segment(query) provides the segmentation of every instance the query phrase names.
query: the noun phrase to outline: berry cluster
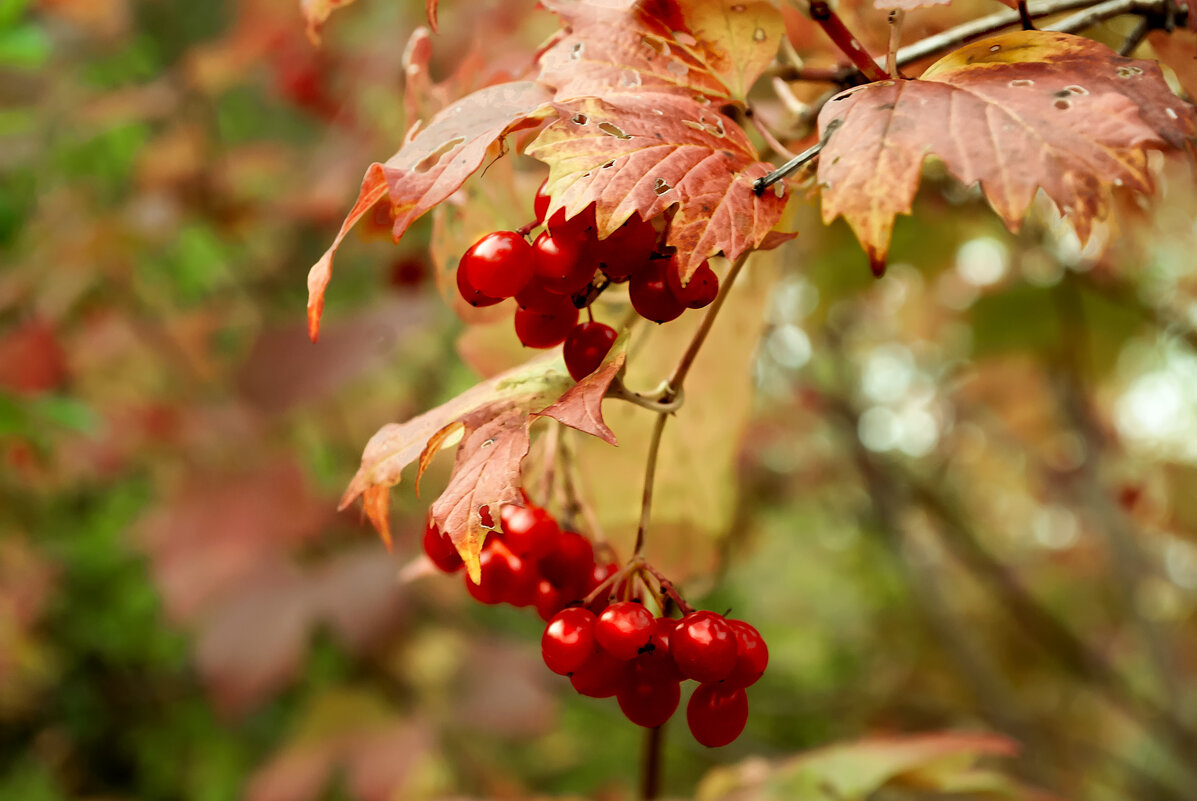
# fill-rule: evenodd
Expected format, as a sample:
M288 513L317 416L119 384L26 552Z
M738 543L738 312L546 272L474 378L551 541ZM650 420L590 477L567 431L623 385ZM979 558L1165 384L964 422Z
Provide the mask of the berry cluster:
M632 722L650 729L664 724L679 707L682 681L689 679L699 682L687 705L687 722L696 741L711 748L725 745L739 737L749 715L745 689L760 678L768 663L768 650L759 632L745 621L729 620L715 612L690 610L667 582L659 586L688 612L679 620L651 614L634 590L638 583L651 592L640 563L621 571L613 561L595 560L595 546L581 534L563 530L547 511L528 502L526 506L506 505L501 512L502 532L489 537L481 555L481 581L475 585L466 575L466 588L480 603L534 606L547 623L541 642L543 659L551 671L568 677L577 693L595 698L616 697L623 714ZM450 539L429 522L424 535L424 551L432 562L444 572L458 572L464 563Z
M616 338L614 328L592 320L579 323L579 310L588 307L609 285L627 282L631 304L640 316L660 324L675 319L688 308L701 309L712 302L719 291L719 279L706 261L683 287L678 262L659 247L659 233L652 223L634 215L606 239L599 239L593 204L568 221L562 209L545 220L550 200L542 183L533 202L537 220L522 230L542 229L531 242L521 231L498 231L486 234L463 254L455 274L460 295L474 307L491 306L514 296L518 306L514 319L516 334L525 346L544 349L564 343L564 357L571 376L577 381L597 369Z

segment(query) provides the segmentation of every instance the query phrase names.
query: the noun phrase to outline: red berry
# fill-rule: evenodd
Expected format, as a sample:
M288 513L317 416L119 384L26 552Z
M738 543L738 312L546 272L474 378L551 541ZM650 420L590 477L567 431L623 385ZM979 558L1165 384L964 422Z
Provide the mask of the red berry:
M595 371L609 352L617 336L615 330L610 326L593 321L579 323L566 338L563 350L564 360L571 377L578 381Z
M506 598L515 580L515 565L511 561L511 555L505 550L491 548L483 550L480 556L480 565L481 573L479 583L475 584L471 579L468 572L464 574L466 587L471 596L481 603L490 605L502 603Z
M619 571L619 566L614 563L595 564L585 590L587 595L598 588L608 577ZM622 586L622 582L608 585L588 606L597 616L603 612L611 602L612 597L617 596Z
M464 269L459 265L456 271L456 281L459 292L463 299L472 306L480 308L500 303L504 299L487 296L474 287Z
M533 200L534 212L537 222L543 222L551 201L550 197L546 192L548 180L547 177L539 186Z
M597 241L597 227L595 217L594 205L591 204L570 219L566 219L564 208L559 209L546 222L546 226L553 235L573 239L581 245L588 245L593 247L593 243Z
M622 711L631 722L647 728L656 728L666 723L676 710L680 700L680 686L678 682L662 680L633 670L617 692L617 699Z
M483 294L495 298L512 297L526 286L533 274L532 249L521 234L511 231L500 231L487 234L480 239L462 256L458 271L464 270L469 283Z
M514 606L521 607L534 605L537 599L538 586L541 579L535 561L508 552L508 563L511 571L506 590L501 600ZM500 547L496 542L496 547Z
M538 236L533 246L535 276L540 281L547 292L562 295L574 295L590 284L595 272L595 264L588 253L582 250L584 243L568 236L554 236L546 230Z
M729 689L716 684L701 684L692 694L687 707L687 722L696 741L707 747L721 747L735 740L744 729L748 715L748 703L744 689Z
M560 535L560 530L554 518L541 508L509 505L502 506L501 515L504 542L514 554L535 561L553 550Z
M563 609L570 600L563 596L562 592L545 579L541 579L537 586L534 604L540 617L546 621L550 620L555 614Z
M572 606L557 613L548 623L543 634L541 645L544 662L549 669L561 675L570 675L590 659L595 650L595 616L587 609Z
M681 283L680 267L675 259L671 259L665 269L665 275L671 291L682 305L691 309L700 309L712 303L719 291L719 280L707 261L702 262L692 275L684 288Z
M570 678L572 686L580 694L595 698L604 698L614 696L624 683L628 672L628 663L615 658L605 651L600 649L595 651L587 661L574 671Z
M593 546L587 538L575 532L566 532L561 533L555 550L539 560L539 567L542 577L548 580L557 588L583 594L588 590L594 567L594 555Z
M667 322L680 316L685 308L669 288L665 275L666 260L654 260L648 267L632 276L629 283L629 295L632 305L641 317L659 323Z
M463 561L459 553L448 536L440 532L430 519L427 524L423 539L423 547L426 554L436 567L442 571L448 573L454 572L463 566Z
M649 642L654 628L654 616L642 604L630 601L621 601L608 606L601 614L595 627L595 638L606 651L619 659L627 661L636 657Z
M549 348L561 344L577 323L578 310L567 297L561 297L558 305L550 309L518 309L515 314L514 323L517 335L523 345L535 348Z
M604 273L614 282L620 282L647 267L657 240L658 235L653 225L634 214L618 229L607 238L599 242L596 251L596 257Z
M563 301L560 294L549 292L542 281L534 275L531 281L515 296L517 304L522 308L543 311L551 311L559 307Z
M671 618L660 617L655 619L652 635L648 643L635 659L635 669L663 680L667 679L679 683L683 678L674 661L670 649L670 639L677 622Z
M690 613L679 621L670 641L673 658L683 676L703 682L717 682L730 676L737 662L737 643L735 633L723 616L710 611L702 610Z
M737 660L731 675L720 684L726 688L744 688L752 685L763 675L768 663L768 650L765 642L757 629L744 621L727 620L735 635L737 646Z

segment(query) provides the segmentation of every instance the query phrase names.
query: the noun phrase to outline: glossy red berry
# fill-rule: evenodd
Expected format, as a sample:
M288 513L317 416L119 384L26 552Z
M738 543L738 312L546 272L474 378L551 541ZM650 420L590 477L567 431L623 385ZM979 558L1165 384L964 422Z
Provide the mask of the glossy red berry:
M654 628L654 616L642 604L630 601L621 601L610 605L601 614L595 627L595 637L599 644L609 653L619 659L627 661L636 657L649 642Z
M574 295L589 285L595 273L595 265L590 254L583 250L584 243L567 236L554 236L546 230L538 236L533 246L534 263L534 274L547 292L562 295Z
M507 547L516 555L536 561L550 552L555 548L561 532L554 518L542 507L509 505L502 506L501 517L503 531L502 538Z
M577 325L566 338L563 349L563 355L567 369L575 381L579 381L597 369L610 350L617 336L615 330L610 326L594 321L587 321Z
M586 595L597 589L609 577L619 571L619 566L613 562L604 564L594 564L591 575L586 586ZM607 585L594 599L588 606L597 616L610 605L612 597L618 595L622 587L622 581Z
M672 657L670 646L670 639L678 621L668 618L660 617L655 619L652 635L648 643L636 658L634 667L643 673L663 680L667 679L679 683L683 678Z
M568 297L562 296L558 305L550 309L517 309L514 319L515 331L522 344L528 347L539 348L549 348L561 344L576 325L578 318L578 309L574 307Z
M480 308L494 305L502 302L503 298L490 297L481 292L472 284L464 269L459 265L456 271L456 282L459 293L465 301L472 306Z
M733 741L743 732L748 716L748 705L746 693L743 689L726 688L716 684L701 684L693 693L687 705L687 721L692 734L697 742L708 747L721 747Z
M594 205L592 204L567 220L565 211L562 207L546 221L547 228L554 236L573 239L581 246L592 246L597 240L597 230Z
M459 553L448 536L440 532L431 519L426 526L423 541L423 548L425 553L435 566L442 571L448 573L454 572L463 566L463 561Z
M717 682L730 676L735 667L737 659L737 641L733 629L721 615L710 611L700 610L688 614L679 621L671 637L670 645L674 660L683 676L702 682Z
M617 692L618 703L625 716L633 723L648 728L656 728L666 723L676 710L680 700L680 686L677 681L662 680L634 670L628 672L627 678Z
M643 220L637 215L633 215L618 229L607 238L598 242L596 250L596 257L604 273L614 282L621 282L644 269L648 266L658 235L652 224Z
M547 177L539 186L533 200L534 212L537 222L543 222L551 201L550 197L546 192L548 180Z
M587 538L575 532L566 531L561 533L556 549L538 561L541 576L560 589L570 589L583 595L587 589L594 569L594 555L593 546Z
M625 682L628 671L628 663L616 658L599 648L586 662L573 672L570 679L575 691L588 697L599 698L611 697L617 693Z
M531 281L515 297L517 304L522 308L550 312L562 305L562 296L558 293L549 292L542 281L534 275Z
M505 550L499 550L492 547L484 550L480 555L480 580L477 584L472 581L468 573L464 574L466 588L474 599L484 604L492 605L502 603L507 597L516 579L516 565L512 561L512 556Z
M520 233L510 231L500 231L487 234L480 239L462 256L458 271L464 270L469 283L484 295L494 298L513 297L525 287L533 275L532 248Z
M654 260L648 267L632 276L629 282L629 295L632 305L641 317L659 323L671 321L681 315L685 308L669 288L665 275L666 260Z
M541 619L547 621L564 608L572 599L567 598L562 592L546 579L540 579L537 586L534 604Z
M518 607L531 606L536 603L538 586L541 579L535 561L508 552L507 560L511 571L507 586L501 601Z
M547 667L554 672L563 675L570 675L590 659L595 650L595 617L587 608L571 607L558 612L548 623L543 634L541 644L542 656Z
M737 646L737 660L732 672L721 684L726 688L743 688L753 685L763 674L767 666L769 657L767 645L757 629L744 621L727 620L735 635Z
M681 282L680 269L676 261L671 259L665 269L665 273L670 289L681 304L690 309L701 309L713 302L719 291L719 280L707 261L702 262L691 276L689 282L683 287Z

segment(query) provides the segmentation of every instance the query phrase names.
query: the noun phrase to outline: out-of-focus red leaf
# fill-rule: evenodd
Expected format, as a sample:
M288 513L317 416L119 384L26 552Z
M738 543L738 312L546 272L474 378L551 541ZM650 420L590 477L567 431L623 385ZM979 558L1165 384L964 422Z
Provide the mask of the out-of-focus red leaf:
M1188 29L1177 29L1170 33L1160 30L1152 30L1147 37L1156 58L1174 72L1181 86L1190 98L1197 98L1197 27ZM1197 9L1190 8L1188 16L1190 26L1197 26Z
M548 734L554 726L556 710L554 684L537 653L524 647L497 640L474 640L462 664L462 674L453 678L453 684L462 691L453 698L460 719L467 720L480 731L509 738L527 738Z
M626 361L626 338L621 342L616 342L600 367L568 390L556 401L534 416L548 416L566 425L599 438L613 445L618 445L616 437L604 420L601 411L601 404L611 383L623 368Z
M647 93L640 95L620 95L608 100L589 98L556 104L558 116L525 151L550 165L548 190L553 196L549 214L564 206L569 217L594 201L600 236L615 230L635 212L648 220L676 204L680 205L668 228L667 242L676 248L685 280L706 258L721 252L731 259L760 244L781 218L786 198L771 190L758 197L752 190L753 181L769 172L772 166L760 161L742 129L725 116L689 98Z
M0 335L0 388L20 393L34 393L52 390L61 387L67 376L66 355L51 325L44 320L32 319Z
M321 31L329 16L338 9L350 4L355 0L299 0L306 23L307 36L313 45L319 46L321 42Z
M395 564L389 559L380 559L375 545L365 545L338 554L328 562L317 567L309 574L309 594L313 597L316 614L348 649L356 653L368 652L384 640L385 636L403 621L408 607L404 587L396 578Z
M1151 188L1145 149L1182 148L1197 127L1193 107L1170 92L1156 63L1124 58L1096 41L1066 34L1031 30L1010 33L965 46L937 62L918 80L884 81L849 90L830 101L819 116L820 132L839 126L820 155L818 177L823 190L823 218L828 223L842 214L861 240L874 271L883 271L895 214L909 213L925 156L936 155L963 184L977 183L1009 228L1015 231L1039 187L1070 217L1082 241L1087 239L1093 220L1107 214L1110 194L1115 185L1147 193Z
M425 0L426 12L426 17L433 32L439 32L437 14L439 0Z
M357 200L332 245L310 271L308 278L308 306L309 334L313 340L317 339L324 300L324 292L331 277L332 259L341 241L357 221L379 201L388 196L394 214L393 237L397 242L413 221L454 192L481 164L491 146L506 133L537 113L550 97L548 90L538 82L522 81L487 87L459 100L435 116L427 126L420 129L413 125L403 147L384 164L374 163L367 171Z

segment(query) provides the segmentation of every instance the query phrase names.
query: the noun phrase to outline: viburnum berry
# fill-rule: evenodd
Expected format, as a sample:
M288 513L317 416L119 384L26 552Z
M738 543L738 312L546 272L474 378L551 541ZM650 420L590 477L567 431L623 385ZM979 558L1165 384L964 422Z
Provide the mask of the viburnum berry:
M458 271L464 271L467 282L484 295L494 298L512 297L525 287L533 275L532 248L521 234L513 231L497 231L485 235L466 251L458 266Z
M720 683L726 688L742 688L750 686L760 679L767 667L769 655L767 645L757 629L744 621L736 620L727 620L728 624L734 632L737 646L737 656L735 666L731 674Z
M597 228L594 203L572 217L566 220L565 208L561 208L546 221L546 227L555 236L574 239L581 246L588 246L592 247L597 240Z
M527 285L515 296L516 302L521 308L542 311L551 311L561 306L562 298L560 294L549 292L542 281L534 275Z
M423 539L423 548L425 553L435 566L442 571L448 573L454 572L463 566L463 561L457 549L447 535L441 533L433 522L429 520L426 527Z
M641 317L659 323L671 321L681 315L685 308L669 288L665 275L666 260L659 259L651 262L648 267L632 276L629 282L629 297L634 308Z
M670 646L670 639L678 621L664 617L657 617L654 622L653 632L647 645L642 648L635 661L635 668L641 672L664 680L667 679L679 683L683 678L672 657Z
M549 348L561 344L577 323L578 310L567 297L561 297L560 302L557 306L547 309L518 309L515 314L514 323L517 336L524 346L536 348Z
M516 555L533 560L537 560L554 550L561 533L556 521L549 513L540 507L509 505L503 505L500 516L503 530L502 539L506 546Z
M595 630L596 618L588 609L577 607L571 607L558 612L548 623L542 637L541 647L543 660L549 669L561 675L569 675L586 663L595 652Z
M595 698L604 698L616 695L625 682L628 672L628 663L613 656L602 649L597 649L586 662L574 671L570 677L571 684L579 694Z
M737 661L737 641L734 631L722 615L706 610L701 610L689 613L679 621L671 637L670 644L674 660L683 676L702 682L715 682L728 678L734 669Z
M719 292L719 280L707 261L703 261L691 276L689 282L683 287L681 281L680 268L675 259L671 259L665 269L665 275L671 291L681 304L690 309L700 309L712 303Z
M562 591L547 580L542 578L538 583L535 596L534 604L540 617L547 621L564 608L570 600Z
M742 688L732 689L715 684L703 683L695 690L687 704L687 720L690 730L696 741L707 747L721 747L733 741L743 732L748 716L748 705L746 693Z
M555 550L539 560L539 568L542 576L558 588L571 588L579 591L588 590L594 568L594 550L590 540L574 531L562 532Z
M581 242L567 236L554 236L546 230L539 235L533 245L533 262L535 278L539 281L546 292L561 295L574 295L590 284L595 272L595 265L589 253L583 252Z
M481 603L491 605L502 603L506 598L515 580L518 560L505 549L487 548L480 555L480 581L474 584L468 573L464 574L466 587L471 596Z
M533 204L534 212L537 222L543 222L551 201L550 197L546 192L548 180L547 177L539 186L533 199Z
M594 629L595 638L603 649L617 658L626 661L633 659L648 644L654 629L654 616L642 604L631 601L622 601L610 605L600 615Z
M604 273L613 282L622 282L647 267L656 243L658 234L653 225L634 214L618 229L607 238L598 242L595 257Z
M660 679L631 669L617 692L618 703L625 716L632 722L645 728L656 728L666 723L676 710L680 701L680 686L678 682Z
M482 293L471 282L465 270L459 266L456 272L456 282L459 293L464 300L472 306L479 308L495 305L502 302L503 298L491 297Z
M564 360L571 377L578 381L595 371L609 352L617 336L615 330L610 326L594 321L578 323L566 338L563 349Z

